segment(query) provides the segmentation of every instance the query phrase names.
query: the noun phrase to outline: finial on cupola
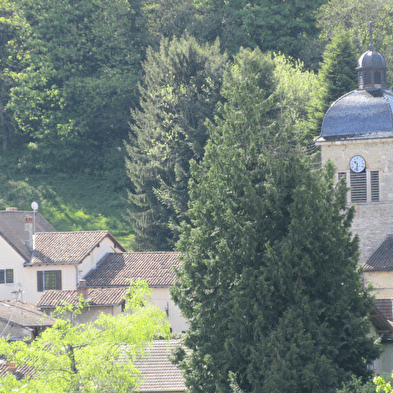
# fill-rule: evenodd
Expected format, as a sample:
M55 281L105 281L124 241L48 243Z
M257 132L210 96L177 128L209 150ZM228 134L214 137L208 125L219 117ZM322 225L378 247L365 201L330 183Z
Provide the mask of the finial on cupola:
M370 21L369 24L370 39L369 50L374 51L373 38L373 21Z

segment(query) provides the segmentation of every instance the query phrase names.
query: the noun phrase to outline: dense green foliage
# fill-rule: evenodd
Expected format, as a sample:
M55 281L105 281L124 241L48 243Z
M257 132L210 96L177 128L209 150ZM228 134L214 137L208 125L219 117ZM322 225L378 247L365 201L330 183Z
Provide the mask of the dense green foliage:
M164 250L171 249L178 238L180 222L186 219L188 200L188 183L190 175L189 160L193 159L198 163L203 157L205 144L208 137L205 121L214 119L216 102L225 99L220 96L221 77L223 70L229 66L226 62L226 57L220 54L218 43L212 46L203 47L197 44L195 38L186 37L169 41L164 39L158 52L149 49L145 64L145 83L141 90L141 110L134 111L133 117L135 121L127 148L129 153L128 172L135 189L129 193L130 217L136 235L135 247L144 250ZM299 125L304 121L307 115L305 105L310 99L316 80L314 74L304 70L303 65L299 62L295 64L283 56L273 56L269 53L262 56L260 85L265 93L264 99L270 98L272 104L266 114L266 123L275 122L282 128L290 129L295 133L300 133Z
M369 41L369 21L373 21L373 28L374 32L373 37L375 49L385 56L388 65L387 72L388 83L393 80L393 73L392 68L388 66L393 64L393 48L391 44L393 37L393 15L392 0L386 0L375 1L371 0L332 0L320 8L317 13L317 17L318 25L321 29L321 37L324 39L331 39L336 29L340 27L344 30L346 35L352 39L359 54L368 50Z
M10 171L7 163L0 159L0 209L3 210L8 207L16 207L20 210L25 211L31 210L31 202L36 200L39 204L39 212L59 231L102 230L109 230L126 249L132 251L131 242L133 238L133 232L129 224L123 216L124 208L122 197L126 197L126 192L118 188L115 182L109 182L104 178L96 178L91 176L80 174L69 177L63 173L53 177L43 175L32 174L28 175Z
M177 235L176 226L184 217L188 201L189 160L193 158L198 161L202 158L207 137L205 120L214 118L216 104L220 97L221 77L227 58L221 54L218 42L212 46L200 46L193 37L185 36L179 39L162 40L159 51L149 49L144 63L145 79L140 89L141 95L141 109L133 112L135 124L130 135L130 142L127 149L129 154L128 173L135 189L129 193L129 201L131 205L130 216L136 235L136 248L147 250L167 250L172 248ZM170 230L169 224L175 227Z
M251 1L237 0L220 1L216 0L165 0L161 1L149 0L147 9L149 13L151 28L168 37L181 34L185 30L200 41L213 43L218 36L221 43L231 56L235 55L241 47L259 48L263 51L273 50L282 52L289 56L303 58L312 42L318 35L318 29L315 22L316 18L315 12L320 5L325 4L327 0L300 1L256 0Z
M180 350L175 361L184 369L186 382L192 392L230 392L228 377L233 372L240 389L248 392L291 393L334 392L351 374L364 377L368 374L367 365L380 354L372 339L365 337L369 331L368 317L374 301L362 284L361 273L357 270L358 238L351 235L350 226L355 211L346 207L346 188L344 184L335 185L333 165L317 169L307 162L286 130L265 123L271 104L260 85L263 56L259 50L244 50L236 57L233 65L224 76L222 96L227 100L219 108L220 117L208 123L210 136L202 164L193 163L190 187L190 207L188 215L192 224L184 224L177 250L184 253L183 264L172 293L184 316L191 321L183 343L192 350L188 353Z
M389 377L383 376L376 376L373 381L376 386L376 392L392 393L393 389L392 384L393 376L387 376Z
M369 380L364 383L361 379L353 376L349 382L343 384L343 387L336 392L339 393L376 393L376 381L377 381L375 377L370 378ZM383 380L385 384L385 382L390 382L391 384L392 378L390 375L384 374L380 377L381 379L378 378L379 381ZM379 390L382 392L384 390Z
M7 393L11 391L28 392L57 392L136 392L140 382L140 373L132 363L137 355L143 355L145 347L154 339L155 335L169 336L169 325L165 320L166 315L159 308L148 303L150 291L146 282L139 281L131 284L127 297L126 312L115 316L102 313L94 323L74 324L66 316L67 311L78 315L86 305L82 298L79 308L67 305L56 310L56 321L54 325L43 332L41 336L29 343L23 341L9 342L4 338L0 338L0 353L19 368L28 367L34 369L34 378L30 379L27 377L20 381L11 373L0 379L0 392Z
M312 93L312 98L308 106L308 118L304 125L304 131L308 140L319 135L321 128L324 116L331 104L343 95L357 88L358 84L356 68L358 55L357 55L351 39L343 29L337 29L330 43L326 47L323 57L322 65L318 75L318 83Z
M136 86L139 76L142 53L140 38L143 33L137 19L137 2L133 2L133 7L125 0L108 1L104 0L62 1L42 0L14 0L21 10L26 21L20 34L24 37L22 49L24 53L26 66L12 75L16 84L12 89L8 106L18 130L25 136L30 148L30 165L35 168L55 169L59 171L74 171L85 165L105 169L105 156L116 155L117 150L128 133L129 109L137 104L137 91ZM97 155L103 158L98 162Z

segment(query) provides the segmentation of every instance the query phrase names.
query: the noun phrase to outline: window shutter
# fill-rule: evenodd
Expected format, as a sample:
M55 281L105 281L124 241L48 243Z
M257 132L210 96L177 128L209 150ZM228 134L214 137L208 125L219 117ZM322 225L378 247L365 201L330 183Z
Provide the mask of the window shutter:
M351 198L352 203L360 202L367 202L367 176L366 172L356 173L353 172L350 174Z
M345 179L345 183L346 181L346 172L338 172L338 181L342 180L340 179L344 177Z
M0 283L4 283L5 281L5 272L4 270L0 270Z
M61 290L62 288L61 271L62 270L58 270L57 272L56 270L56 290Z
M44 291L43 280L43 271L37 271L37 290L38 292L42 292Z
M379 191L379 171L371 171L371 201L374 202L379 202L380 198Z

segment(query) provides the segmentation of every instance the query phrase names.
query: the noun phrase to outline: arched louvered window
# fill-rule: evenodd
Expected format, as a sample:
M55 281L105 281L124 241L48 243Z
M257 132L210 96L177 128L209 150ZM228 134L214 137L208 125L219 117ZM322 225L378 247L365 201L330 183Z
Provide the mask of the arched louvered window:
M366 88L371 87L371 72L369 71L365 71L364 74L364 87Z
M382 82L382 78L381 73L380 71L375 71L374 74L374 86L377 87L381 87Z

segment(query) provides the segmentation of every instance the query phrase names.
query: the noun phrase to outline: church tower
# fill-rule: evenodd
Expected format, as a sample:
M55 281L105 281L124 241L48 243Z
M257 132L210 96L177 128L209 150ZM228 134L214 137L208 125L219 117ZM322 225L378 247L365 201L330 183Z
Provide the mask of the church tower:
M350 190L347 196L349 204L356 204L356 214L352 228L353 232L359 234L361 255L360 263L364 265L393 230L393 92L386 88L386 63L384 57L374 49L372 38L372 31L370 27L370 41L369 50L360 56L357 67L359 84L359 88L348 93L338 99L331 105L326 114L322 125L321 134L314 142L321 148L322 165L329 160L334 161L337 171L337 180L344 177Z

